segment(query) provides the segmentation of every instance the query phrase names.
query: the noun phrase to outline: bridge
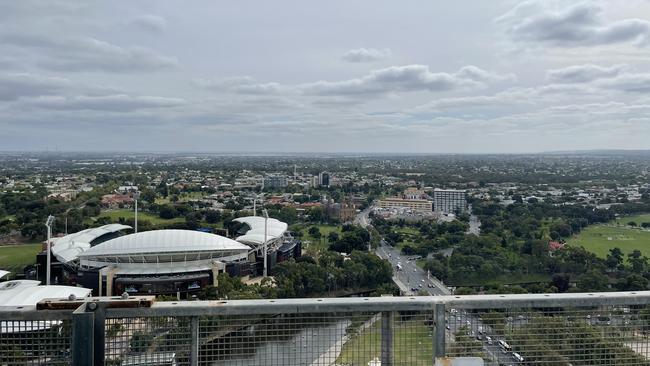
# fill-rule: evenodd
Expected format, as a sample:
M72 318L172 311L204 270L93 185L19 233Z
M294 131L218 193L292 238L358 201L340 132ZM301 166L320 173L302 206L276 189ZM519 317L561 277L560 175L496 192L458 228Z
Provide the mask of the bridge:
M428 365L460 357L470 357L486 365L595 365L650 365L650 292L631 292L503 295L350 298L156 302L148 297L50 300L39 303L36 307L0 308L0 365L359 365Z

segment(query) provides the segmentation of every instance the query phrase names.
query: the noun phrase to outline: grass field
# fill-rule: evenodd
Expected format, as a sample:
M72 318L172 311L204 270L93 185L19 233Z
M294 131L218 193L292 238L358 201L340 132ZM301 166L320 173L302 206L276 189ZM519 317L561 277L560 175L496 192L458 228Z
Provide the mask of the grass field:
M329 242L327 238L330 232L336 232L341 236L341 226L329 225L315 225L301 224L293 227L292 226L292 230L302 232L302 236L301 240L304 242L309 242L306 248L309 254L315 255L318 251L327 249ZM317 226L321 233L321 239L315 239L309 235L308 231L311 226Z
M431 332L429 328L420 321L406 321L401 323L395 323L393 338L393 352L394 358L402 361L406 364L422 364L431 362L433 352ZM380 327L381 321L379 320L360 334L355 336L344 345L341 353L337 359L335 364L356 365L367 365L370 361L381 358L381 352L380 348L381 344Z
M634 222L639 226L643 223L645 222L650 223L650 214L643 214L641 215L625 216L617 218L615 221L616 224L626 226L628 222L632 221Z
M28 265L36 263L36 256L41 250L41 243L35 243L33 244L24 244L5 246L0 246L0 269L10 271L13 273L22 273L24 267Z
M575 246L581 246L603 258L609 253L609 249L617 247L627 254L638 248L645 256L650 256L650 231L641 230L641 229L623 226L605 225L593 225L582 230L580 234L568 241L569 244ZM631 216L618 219L622 223L626 223L645 216L650 219L650 215L644 215L640 216ZM647 221L635 221L638 223Z
M139 222L145 220L151 222L152 225L168 224L173 223L184 222L185 220L183 217L179 217L171 219L163 219L155 215L143 212L138 212L138 218ZM102 212L99 217L109 217L113 221L117 222L117 220L121 217L126 219L130 219L134 218L134 210L112 210Z
M208 195L208 193L204 192L184 192L178 195L178 202L186 202L192 200L200 199ZM160 205L161 204L167 204L172 203L170 199L171 195L167 196L169 197L158 197L155 199L155 203Z

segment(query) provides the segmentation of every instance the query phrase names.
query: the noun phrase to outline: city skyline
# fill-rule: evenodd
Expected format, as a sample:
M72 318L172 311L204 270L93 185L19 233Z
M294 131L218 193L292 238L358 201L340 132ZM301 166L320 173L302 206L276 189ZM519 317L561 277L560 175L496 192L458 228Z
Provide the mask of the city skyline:
M420 1L409 7L388 2L332 2L315 7L293 2L219 4L141 1L120 3L20 1L0 4L0 135L3 151L84 151L400 153L524 153L612 149L649 149L650 70L646 64L650 40L649 1L523 1L432 3Z

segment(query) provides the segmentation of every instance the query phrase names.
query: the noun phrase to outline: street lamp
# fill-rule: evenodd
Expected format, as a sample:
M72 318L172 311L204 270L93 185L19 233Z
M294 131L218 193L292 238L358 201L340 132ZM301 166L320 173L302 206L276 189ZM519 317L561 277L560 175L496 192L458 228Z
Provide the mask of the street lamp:
M267 233L268 213L266 209L263 209L263 213L265 218L264 225L264 236L263 253L264 259L263 257L264 264L263 273L263 277L267 277L268 272L267 271Z
M134 192L133 196L135 204L134 224L134 232L137 233L138 231L138 200L141 192L137 191L135 192Z
M46 221L45 225L47 228L47 252L46 275L46 285L50 285L51 261L51 244L52 226L56 217L49 215Z

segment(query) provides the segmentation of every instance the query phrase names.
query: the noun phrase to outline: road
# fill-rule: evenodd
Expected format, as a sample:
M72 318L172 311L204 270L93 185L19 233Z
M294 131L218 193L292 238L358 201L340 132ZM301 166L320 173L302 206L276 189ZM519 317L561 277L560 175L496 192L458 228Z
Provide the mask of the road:
M432 277L428 276L424 270L417 266L414 256L405 256L397 250L389 245L388 246L382 238L380 246L376 249L376 254L381 258L389 261L394 271L394 279L400 281L402 285L408 289L407 295L411 295L416 294L420 291L424 291L430 295L438 296L451 294L449 290L438 280Z
M433 296L450 295L451 291L440 281L434 277L429 275L421 268L417 266L416 256L405 256L393 247L387 244L384 239L380 237L380 244L375 253L381 258L390 262L394 272L394 280L399 287L406 290L406 295L414 295L422 291ZM492 334L490 327L483 325L480 318L464 311L456 312L452 315L448 309L447 322L447 336L451 337L461 326L468 325L474 337L480 328L492 337L492 344L488 343L485 337L480 340L483 345L483 350L492 360L492 365L513 365L518 363L511 353L503 353L498 345L499 337ZM369 215L374 207L370 206L357 214L354 223L365 228L370 225ZM477 235L480 233L480 222L476 216L470 215L470 233Z
M357 214L354 220L354 224L358 225L364 228L365 228L370 225L370 221L371 221L369 217L370 212L373 210L374 206L370 204L370 206L363 210Z
M469 224L469 228L468 232L469 234L473 234L478 236L480 233L480 226L481 224L477 216L473 215L470 215Z

